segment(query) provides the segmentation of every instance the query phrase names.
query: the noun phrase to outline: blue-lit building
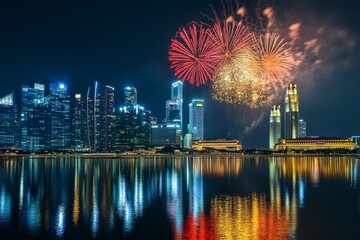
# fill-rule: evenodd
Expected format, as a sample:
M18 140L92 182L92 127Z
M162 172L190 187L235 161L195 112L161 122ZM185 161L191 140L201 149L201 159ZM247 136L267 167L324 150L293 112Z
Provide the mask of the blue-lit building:
M181 147L181 140L182 142L181 133L181 126L180 124L170 123L163 123L165 124L161 124L151 125L151 145L155 147Z
M168 100L167 102L166 100L166 111L165 122L171 123L172 122L176 122L180 124L181 124L181 115L179 105L177 101Z
M302 119L300 119L299 122L299 138L306 137L307 135L307 123Z
M139 105L133 105L129 106L125 106L120 108L117 118L116 137L116 142L115 147L117 150L121 150L141 148L148 148L150 145L150 134L151 116L151 112L147 110L143 107Z
M50 94L49 98L50 102L50 108L51 130L51 138L50 142L52 150L61 151L66 151L70 150L71 146L71 136L70 99L70 95L66 85L62 83L50 83Z
M72 133L73 139L72 144L75 151L80 151L89 150L88 143L87 145L88 140L87 133L87 114L86 107L87 103L86 98L83 98L83 95L79 94L75 94L73 113L72 126Z
M114 144L115 138L115 117L114 96L115 90L113 87L105 85L101 85L97 82L95 82L94 95L94 145L92 149L94 151L107 151L111 150Z
M124 94L125 104L123 104L127 107L129 107L137 105L137 89L133 86L128 86L124 88Z
M176 102L178 106L177 110L179 111L180 122L180 126L181 132L183 129L183 84L180 80L178 81L177 81L172 84L171 93L171 99L169 99L173 102Z
M45 86L42 84L35 83L33 88L26 85L22 87L21 115L21 146L22 150L29 151L34 151L49 150L50 148L51 127L50 108L49 98L45 94Z
M8 95L1 98L0 99L0 148L4 148L8 149L11 148L15 148L16 144L16 138L15 140L16 132L16 118L14 94L12 93Z
M204 138L204 100L197 99L193 99L191 103L189 105L189 119L188 132L192 135L192 139L195 140L203 140Z

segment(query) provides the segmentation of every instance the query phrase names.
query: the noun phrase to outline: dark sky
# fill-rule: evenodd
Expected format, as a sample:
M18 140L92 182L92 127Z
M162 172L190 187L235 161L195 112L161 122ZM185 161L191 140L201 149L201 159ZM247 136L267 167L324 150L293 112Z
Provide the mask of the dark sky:
M170 86L174 78L167 59L168 46L179 27L193 21L205 20L199 13L211 13L209 5L220 6L219 0L145 1L118 1L72 1L1 1L0 8L1 35L0 40L0 80L2 84L0 96L16 91L18 99L21 85L36 82L48 84L55 79L67 82L72 93L85 92L87 87L95 80L115 87L117 91L116 100L117 106L123 103L123 87L127 84L135 85L138 89L138 101L149 109L162 121L164 114L165 102L170 96ZM288 7L284 15L284 21L303 22L304 34L311 35L311 29L322 29L320 55L322 62L320 67L293 81L298 83L300 102L300 115L308 122L308 135L341 136L350 136L360 132L359 90L360 86L360 62L358 42L360 31L358 16L359 7L354 0L333 1L295 0ZM207 138L239 138L246 147L268 147L268 106L254 111L244 107L215 103L209 96L209 86L198 88L185 83L185 107L192 97L205 98L206 102L205 121L205 134ZM283 103L283 97L281 93L273 103ZM280 5L290 1L283 0Z

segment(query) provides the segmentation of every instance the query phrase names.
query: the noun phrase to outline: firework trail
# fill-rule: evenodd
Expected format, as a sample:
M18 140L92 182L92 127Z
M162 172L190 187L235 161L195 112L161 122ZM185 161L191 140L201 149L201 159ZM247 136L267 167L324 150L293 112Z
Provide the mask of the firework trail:
M212 80L214 75L218 69L220 64L219 53L219 49L214 46L214 42L210 38L208 32L209 30L200 25L200 27L194 24L186 28L181 28L176 37L171 43L169 53L169 59L171 64L171 68L175 70L175 76L184 81L188 81L192 84L200 85L205 84L208 80Z

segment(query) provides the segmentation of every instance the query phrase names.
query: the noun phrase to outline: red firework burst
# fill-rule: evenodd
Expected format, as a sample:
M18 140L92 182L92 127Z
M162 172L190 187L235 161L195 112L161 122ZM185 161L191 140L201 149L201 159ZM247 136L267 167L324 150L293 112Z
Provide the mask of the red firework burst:
M171 64L171 68L175 70L175 76L184 81L188 81L192 84L200 85L205 84L208 80L212 80L214 75L218 69L220 63L219 54L219 50L209 36L209 30L204 28L202 25L198 26L194 24L186 28L180 29L176 38L172 40L169 52L169 59Z
M254 41L254 36L252 32L244 25L240 21L239 23L235 22L224 21L222 22L216 22L213 27L212 31L210 31L210 37L220 52L221 56L221 65L229 62L246 48L250 48Z

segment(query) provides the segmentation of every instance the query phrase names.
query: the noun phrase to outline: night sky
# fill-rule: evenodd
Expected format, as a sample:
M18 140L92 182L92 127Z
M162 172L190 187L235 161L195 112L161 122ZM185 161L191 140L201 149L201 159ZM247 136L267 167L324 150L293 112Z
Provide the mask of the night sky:
M146 106L160 122L165 116L165 101L170 98L170 87L174 77L167 58L167 53L170 42L179 28L191 22L204 20L200 13L211 13L209 3L220 9L219 0L145 1L112 1L1 1L0 8L1 37L0 42L0 80L2 84L0 96L15 92L20 99L20 86L24 84L43 83L48 85L52 81L60 80L68 83L71 93L79 92L85 93L87 86L93 85L94 80L116 87L116 106L123 104L122 88L126 85L134 85L138 90L139 103ZM360 35L359 7L354 0L334 1L307 0L287 1L277 1L284 22L302 22L303 37L310 39L314 29L321 30L321 34L318 38L321 48L319 55L322 63L314 69L309 63L308 70L297 74L293 82L298 84L300 103L300 116L308 123L308 135L338 136L346 137L360 133L360 111L359 102L360 80L360 58L358 42ZM268 119L269 105L254 111L241 106L220 104L211 100L208 85L197 88L185 82L184 97L185 124L187 124L187 105L193 97L204 98L206 102L205 119L205 138L238 138L247 147L268 147ZM271 104L283 104L283 94L279 94Z

